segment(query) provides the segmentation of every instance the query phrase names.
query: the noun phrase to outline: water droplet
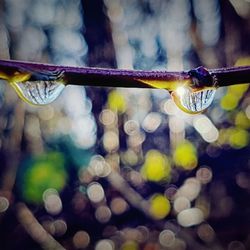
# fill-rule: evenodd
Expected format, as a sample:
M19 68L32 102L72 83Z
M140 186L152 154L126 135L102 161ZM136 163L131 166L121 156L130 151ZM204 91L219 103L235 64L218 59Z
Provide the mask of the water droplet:
M39 105L45 105L50 103L54 101L60 94L65 87L65 83L63 79L63 72L53 71L48 72L34 72L20 73L18 72L12 76L8 78L9 83L15 90L21 99L30 104Z
M206 109L210 106L213 100L216 90L215 88L193 89L190 88L186 86L183 86L179 87L174 91L171 94L172 97L177 106L182 110L187 113L194 114L200 113Z

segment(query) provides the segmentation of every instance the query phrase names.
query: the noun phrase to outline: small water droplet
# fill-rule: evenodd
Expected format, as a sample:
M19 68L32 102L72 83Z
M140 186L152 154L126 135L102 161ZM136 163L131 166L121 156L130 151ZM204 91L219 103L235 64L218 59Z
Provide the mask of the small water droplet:
M177 106L182 110L187 113L194 114L200 113L209 107L213 101L216 90L215 88L207 88L195 90L185 86L186 87L180 86L182 87L179 87L174 91L171 94L172 97Z
M15 90L21 99L25 101L30 104L39 105L45 105L50 103L54 101L58 97L65 87L65 83L63 79L63 72L41 72L43 73L31 72L33 73L28 73L23 77L16 76L12 77L9 81L11 85Z

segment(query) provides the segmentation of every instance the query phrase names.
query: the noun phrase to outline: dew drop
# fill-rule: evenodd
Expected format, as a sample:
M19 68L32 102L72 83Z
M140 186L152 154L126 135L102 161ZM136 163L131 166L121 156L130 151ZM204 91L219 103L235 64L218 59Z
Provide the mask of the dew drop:
M66 86L62 83L57 81L25 81L27 82L22 82L14 83L18 92L18 95L25 101L31 104L40 105L45 105L50 103L54 101L60 94L64 88Z
M26 74L30 76L22 78L18 77L12 77L9 82L15 90L21 99L30 104L37 105L45 105L50 103L54 101L58 97L65 87L65 83L63 79L63 72L50 72L46 73L42 72L43 73L38 73Z
M202 112L210 106L214 98L214 97L216 90L215 88L207 88L195 90L190 88L190 87L185 86L181 86L171 93L171 95L176 105L183 111L187 113L193 114L197 114Z

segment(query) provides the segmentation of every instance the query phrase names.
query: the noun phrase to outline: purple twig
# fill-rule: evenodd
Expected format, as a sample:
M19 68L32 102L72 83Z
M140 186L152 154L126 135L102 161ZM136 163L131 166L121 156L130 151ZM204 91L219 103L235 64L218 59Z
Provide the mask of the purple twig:
M246 83L250 83L250 66L243 66L239 67L224 68L209 70L209 71L211 75L217 82L218 87L223 86L227 86L237 84Z
M14 74L16 72L26 72L31 73L31 75L40 73L44 74L56 72L62 72L64 77L63 77L67 84L90 86L117 87L132 87L140 88L151 87L141 81L151 81L155 80L164 82L175 81L180 81L191 80L191 85L196 88L213 86L218 87L250 82L250 66L216 69L210 69L208 70L203 67L199 67L195 69L188 71L175 72L161 71L128 70L116 69L110 69L86 67L81 67L61 66L46 64L8 60L0 60L0 71L10 75Z

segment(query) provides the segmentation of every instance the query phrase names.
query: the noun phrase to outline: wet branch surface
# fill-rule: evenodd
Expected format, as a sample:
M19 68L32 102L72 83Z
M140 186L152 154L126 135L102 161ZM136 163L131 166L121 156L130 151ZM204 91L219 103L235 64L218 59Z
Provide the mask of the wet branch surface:
M12 60L0 60L0 71L8 75L12 75L17 72L24 73L31 73L34 78L38 73L45 74L50 74L56 72L63 72L65 83L76 85L110 87L122 87L139 88L152 87L142 82L143 80L168 82L173 81L179 81L192 80L192 87L220 87L243 83L250 83L250 66L215 69L207 69L201 66L192 70L176 72L162 71L129 70L88 67L80 67L62 66L29 62L16 61Z

